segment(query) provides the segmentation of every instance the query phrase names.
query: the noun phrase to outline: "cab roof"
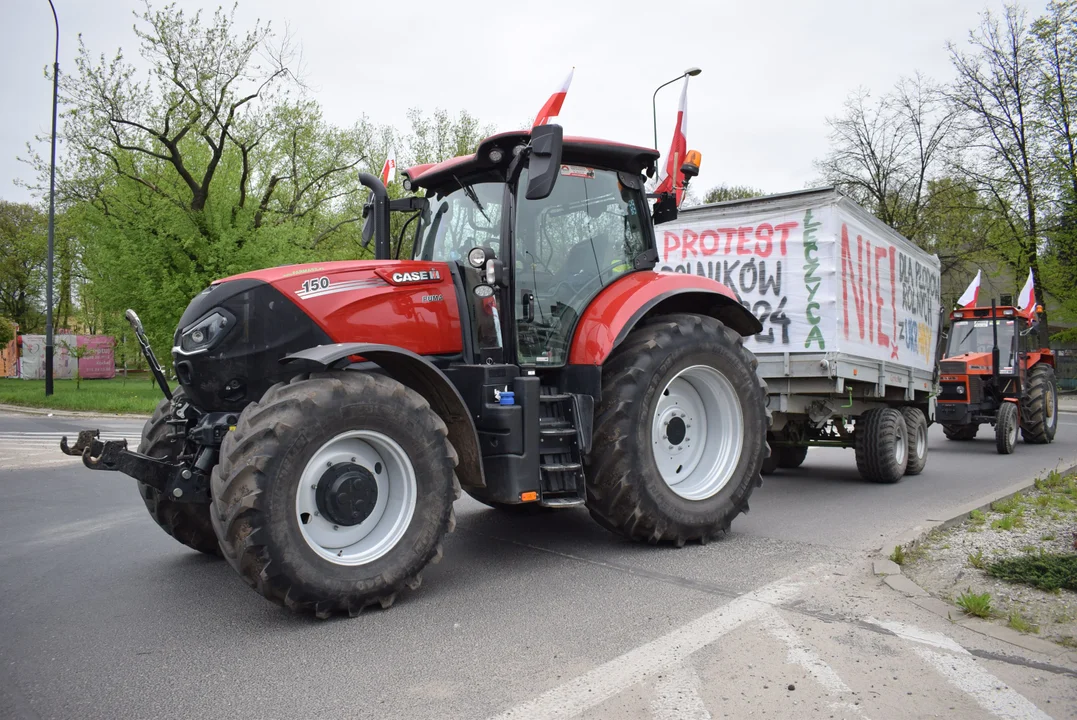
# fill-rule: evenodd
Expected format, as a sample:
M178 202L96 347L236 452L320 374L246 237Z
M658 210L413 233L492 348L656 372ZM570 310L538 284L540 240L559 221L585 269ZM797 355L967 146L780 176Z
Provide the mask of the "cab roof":
M402 173L414 187L433 188L455 177L507 167L515 147L527 145L530 140L530 131L516 131L497 134L487 138L481 142L475 154L460 156L437 163L422 164L406 169ZM653 173L660 154L656 149L585 137L568 136L563 139L563 162L598 166L636 174ZM501 158L495 161L490 157L493 150L501 150Z

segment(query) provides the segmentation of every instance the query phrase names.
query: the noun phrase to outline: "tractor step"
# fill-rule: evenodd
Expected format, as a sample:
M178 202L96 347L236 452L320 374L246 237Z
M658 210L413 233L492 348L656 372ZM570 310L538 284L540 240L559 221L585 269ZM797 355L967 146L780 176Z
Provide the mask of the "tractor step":
M577 429L566 423L565 426L549 427L550 426L540 428L540 435L543 437L575 437L577 433Z
M585 499L576 497L552 497L554 498L544 499L540 504L545 507L558 508L580 506L585 504Z
M543 471L550 472L573 472L582 470L582 463L569 462L567 463L543 464L540 466Z
M542 394L540 397L540 401L545 402L560 402L572 399L572 395L567 393L554 393L552 394Z

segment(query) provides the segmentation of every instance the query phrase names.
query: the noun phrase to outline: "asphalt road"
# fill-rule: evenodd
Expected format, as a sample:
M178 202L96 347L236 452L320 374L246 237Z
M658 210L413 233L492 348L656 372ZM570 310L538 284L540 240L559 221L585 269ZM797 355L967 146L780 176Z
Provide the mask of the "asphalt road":
M465 498L457 503L458 529L445 543L445 560L425 572L423 586L387 610L323 622L293 616L258 597L224 563L190 552L160 531L147 516L131 479L90 470L50 449L59 434L86 426L85 419L0 415L0 718L267 717L487 717L516 707L515 717L721 717L720 707L780 711L786 701L786 716L854 717L913 717L932 710L954 717L979 717L992 701L976 695L978 671L1012 693L1020 712L1003 717L1030 717L1053 696L1077 713L1077 683L1062 670L1033 671L1017 662L976 661L964 686L948 672L926 670L914 687L918 704L861 670L887 656L895 669L923 665L926 650L878 646L904 637L862 618L887 606L907 621L928 622L889 598L869 598L878 584L827 594L885 540L939 514L1052 467L1077 465L1077 415L1063 414L1056 443L1046 447L1019 445L1014 456L999 457L992 442L949 443L933 428L926 472L891 486L865 484L857 477L851 451L812 449L803 468L770 476L726 539L703 547L655 548L624 542L596 526L582 510L529 518L508 517ZM753 661L770 674L804 670L799 701L782 696L770 704L742 690L713 690L734 675L754 684ZM648 670L688 661L693 636L709 638L687 673L654 678ZM137 437L142 423L111 419L98 424L107 435ZM833 678L802 657L806 637L830 660ZM812 613L793 600L798 593L818 603ZM738 630L763 607L767 620ZM757 694L781 681L776 677L751 686ZM848 699L835 716L835 693ZM689 705L667 707L670 696Z

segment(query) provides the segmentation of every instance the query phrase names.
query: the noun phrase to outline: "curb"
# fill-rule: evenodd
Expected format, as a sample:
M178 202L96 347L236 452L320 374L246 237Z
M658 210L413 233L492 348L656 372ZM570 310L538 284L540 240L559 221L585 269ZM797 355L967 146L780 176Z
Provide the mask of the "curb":
M981 499L960 507L960 511L944 520L934 521L927 527L917 526L910 531L882 546L872 561L873 576L880 577L886 585L902 594L915 605L955 624L1020 648L1077 664L1077 653L1049 641L1023 634L1009 628L978 618L961 615L954 617L955 607L933 596L902 573L901 567L889 559L889 550L899 546L907 549L916 545L933 531L947 529L965 521L973 510L988 511L993 503L1008 498L1035 486L1035 479L1018 482L992 495L987 500ZM1077 463L1060 472L1065 475L1077 472ZM953 509L946 514L954 513Z
M147 419L149 414L117 413L109 413L43 408L5 404L0 404L0 411L22 414L61 417L106 418Z

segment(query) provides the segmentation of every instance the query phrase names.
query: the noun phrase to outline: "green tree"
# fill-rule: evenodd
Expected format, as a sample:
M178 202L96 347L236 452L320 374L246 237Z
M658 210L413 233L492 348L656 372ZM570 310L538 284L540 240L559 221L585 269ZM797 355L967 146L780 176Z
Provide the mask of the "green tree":
M764 191L749 186L737 185L719 185L708 190L705 194L703 200L703 204L709 204L734 200L749 199L766 195Z
M29 204L0 201L0 313L19 324L21 332L33 332L43 327L44 315L42 309L45 286L45 268L47 256L46 222L42 213Z

